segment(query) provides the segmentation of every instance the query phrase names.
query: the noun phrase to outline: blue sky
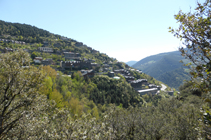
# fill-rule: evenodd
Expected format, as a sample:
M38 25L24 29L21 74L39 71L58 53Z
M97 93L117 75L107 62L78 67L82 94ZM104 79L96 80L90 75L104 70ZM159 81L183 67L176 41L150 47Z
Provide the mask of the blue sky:
M182 43L167 31L169 26L177 28L178 26L173 16L178 13L179 10L186 12L190 11L190 7L192 7L192 12L196 4L196 0L58 0L0 0L0 20L29 24L49 31L53 33L68 37L84 43L85 44L103 53L105 53L112 57L117 58L117 60L125 62L132 60L138 61L150 55L166 52L178 50L178 48Z

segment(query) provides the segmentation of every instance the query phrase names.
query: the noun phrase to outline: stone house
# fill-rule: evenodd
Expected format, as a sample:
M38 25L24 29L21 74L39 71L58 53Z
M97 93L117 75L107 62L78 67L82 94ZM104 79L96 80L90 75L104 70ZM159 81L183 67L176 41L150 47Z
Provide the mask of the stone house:
M161 88L161 87L154 84L150 84L147 86L151 89L152 88L157 88L159 91Z
M64 68L65 69L71 69L73 64L73 62L71 61L61 61L60 63L60 67Z
M63 52L65 59L66 60L71 60L80 59L81 55L79 53L67 52Z
M135 71L140 72L138 73L142 74L142 71L138 70Z
M94 70L81 70L82 75L85 77L89 77L90 78L94 77L95 73Z
M48 47L39 47L38 50L42 52L51 53L53 52L53 49Z
M144 85L146 82L147 84L147 79L137 79L139 80L130 81L131 86L134 88L141 88L143 84Z
M90 62L82 61L61 61L60 64L61 67L65 69L91 69L92 67Z
M132 76L124 76L124 78L125 78L127 82L132 81L134 81L135 78Z
M4 53L13 52L15 51L11 48L4 48Z
M90 62L82 61L74 61L73 66L74 69L91 69L92 67Z
M114 71L117 75L119 73L120 74L129 76L130 74L130 72L124 69L117 69L119 70L114 70Z
M36 63L41 64L41 63L43 59L42 57L35 57L33 61Z
M148 87L151 88L157 88L157 85L153 84L149 84Z
M108 75L110 77L114 77L114 72L109 72Z

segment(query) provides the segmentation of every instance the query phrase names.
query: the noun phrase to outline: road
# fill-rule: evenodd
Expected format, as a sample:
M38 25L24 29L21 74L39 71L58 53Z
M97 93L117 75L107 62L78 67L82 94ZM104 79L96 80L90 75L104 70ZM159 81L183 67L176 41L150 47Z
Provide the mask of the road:
M161 90L164 91L166 90L164 89L168 88L163 84L161 84L162 86Z

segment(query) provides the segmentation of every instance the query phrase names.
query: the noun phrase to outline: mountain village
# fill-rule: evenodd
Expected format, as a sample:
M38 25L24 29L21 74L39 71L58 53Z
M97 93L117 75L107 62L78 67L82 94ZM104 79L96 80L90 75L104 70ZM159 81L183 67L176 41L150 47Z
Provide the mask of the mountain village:
M49 47L48 45L49 45L47 41L44 41L42 47L39 47L37 50L23 49L31 54L34 51L42 53L44 53L60 55L65 58L65 61L55 61L51 58L43 59L45 58L39 57L41 56L34 57L33 62L30 64L35 65L41 65L48 66L46 65L52 66L55 70L60 71L70 76L73 72L80 71L82 75L86 78L87 77L91 78L95 76L96 75L106 75L117 80L120 79L119 74L124 77L127 82L130 83L133 88L142 95L152 93L150 94L155 95L159 94L161 89L165 91L162 87L154 84L148 83L147 79L136 79L131 75L130 71L137 71L138 73L142 73L142 71L131 68L128 66L124 69L116 69L111 66L113 66L113 62L104 62L103 64L99 64L95 62L95 60L90 59L82 58L80 53L72 52L66 49L59 50L55 50ZM14 43L18 44L25 45L26 43L22 41L18 41L6 39L1 39L0 37L0 41L6 43ZM77 42L73 45L80 46L84 46L88 48L92 54L100 53L100 52L89 47L80 42ZM9 48L0 49L1 54L2 53L6 53L15 51L17 51L10 48ZM166 91L169 95L173 96L173 91ZM122 62L117 62L116 65L122 65ZM67 38L63 38L64 41ZM161 85L164 86L166 85Z

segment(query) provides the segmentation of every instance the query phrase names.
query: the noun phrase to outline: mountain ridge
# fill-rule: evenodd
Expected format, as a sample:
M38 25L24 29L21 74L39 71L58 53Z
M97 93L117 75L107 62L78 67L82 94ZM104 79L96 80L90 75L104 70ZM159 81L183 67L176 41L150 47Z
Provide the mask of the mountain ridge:
M130 60L132 61L124 62L128 65L131 66L138 62L139 61Z
M149 56L143 59L142 59L132 66L134 68L142 70L143 72L168 85L171 87L178 89L178 87L182 84L183 80L188 80L190 79L190 75L186 72L187 67L183 66L183 64L179 61L181 60L187 62L188 60L181 56L179 51L175 51L171 52L168 52L162 53L155 55ZM174 83L176 82L177 84Z

